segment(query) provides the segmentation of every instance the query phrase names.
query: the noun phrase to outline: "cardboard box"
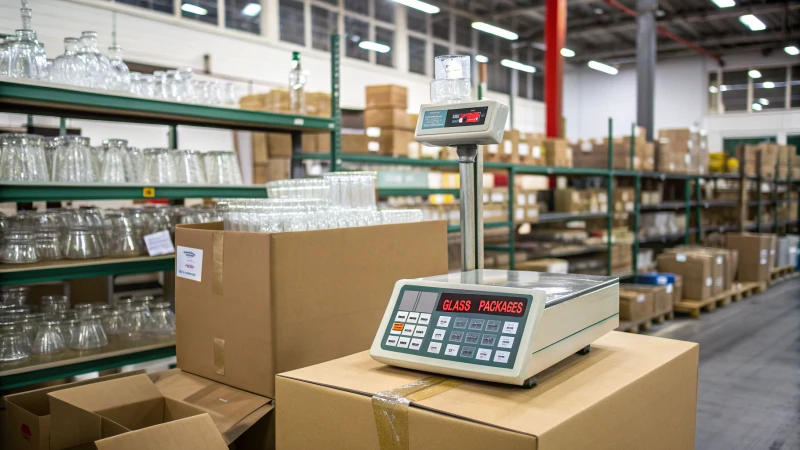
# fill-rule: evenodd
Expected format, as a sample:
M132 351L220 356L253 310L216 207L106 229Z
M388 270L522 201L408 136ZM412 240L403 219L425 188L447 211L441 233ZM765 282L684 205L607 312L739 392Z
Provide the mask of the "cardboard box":
M46 450L50 448L50 425L51 421L50 412L49 393L71 388L144 373L142 370L116 374L70 383L5 396L5 437L1 442L8 444L10 449L21 450Z
M358 154L373 153L368 150L368 137L364 134L342 134L341 139L342 153L356 153Z
M664 286L666 293L671 296L671 300L673 305L681 301L682 299L682 280L680 275L670 273L656 272L640 274L637 277L637 282L641 284Z
M366 86L366 109L381 108L395 108L405 110L408 108L407 95L407 88L403 86L393 85L374 85L372 86Z
M679 274L682 278L682 299L689 299L700 300L710 298L712 294L714 274L713 269L713 259L711 256L694 253L664 253L658 256L657 260L658 270L662 272L669 272Z
M395 108L369 108L364 111L364 127L369 128L373 127L394 129L411 131L415 130L416 122L412 122L410 116L405 109Z
M268 161L268 157L267 140L266 133L252 133L252 141L253 163L258 164L266 163Z
M519 130L512 129L504 132L503 139L500 145L499 157L502 162L515 163L519 163L520 159L519 150L518 150L520 138L520 134Z
M177 227L178 270L176 279L177 365L184 371L268 397L274 397L274 374L322 362L369 348L396 280L448 273L446 222L440 221L274 234L223 231L222 222ZM193 275L182 275L181 255L184 250L195 254Z
M715 265L721 266L721 270L718 275L715 275L714 283L717 288L715 293L730 289L735 279L736 269L738 262L738 251L731 249L726 249L711 247L688 245L682 245L666 251L673 251L698 252L710 254L715 258Z
M547 166L569 167L573 167L572 155L572 151L567 140L560 138L549 138L544 141L545 155L545 161Z
M673 291L672 284L669 289L666 285L623 284L621 284L620 289L622 290L647 293L652 295L653 301L653 309L650 315L657 315L667 313L672 311L673 299L672 295Z
M263 184L271 181L288 179L291 178L291 158L271 158L268 162L260 164L254 164L253 169L253 184Z
M770 254L770 250L774 250L774 242L776 238L774 234L742 233L726 233L726 248L737 250L739 255L737 281L763 282L767 281L771 278Z
M647 319L654 315L654 305L655 301L653 292L634 290L625 290L620 285L619 302L619 319L626 321L638 321Z
M373 137L367 134L367 148L370 153L375 153L392 156L408 156L410 144L415 142L413 131L389 129L375 129L379 133L373 133Z
M598 450L646 448L687 449L695 446L698 354L698 344L616 332L612 332L592 343L592 351L586 356L573 356L537 375L539 383L534 389L465 380L448 390L445 384L438 395L419 397L408 403L397 405L397 435L386 429L379 436L375 418L381 403L372 396L380 392L387 393L430 376L426 373L387 366L373 360L364 352L319 365L279 375L277 381L280 413L277 417L277 446L281 449L373 450L379 448L401 448L389 442L396 435L407 449L513 450L588 449Z
M269 157L284 157L288 158L292 156L292 141L291 134L287 133L266 133L267 147Z
M564 274L568 273L569 262L567 260L555 258L544 258L546 259L541 259L526 261L515 266L515 270L555 273L560 273Z

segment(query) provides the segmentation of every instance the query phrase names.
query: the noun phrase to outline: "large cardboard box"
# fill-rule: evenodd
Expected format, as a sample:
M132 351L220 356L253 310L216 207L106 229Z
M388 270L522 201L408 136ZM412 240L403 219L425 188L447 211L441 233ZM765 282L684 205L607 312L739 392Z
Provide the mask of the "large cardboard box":
M585 449L601 450L638 449L692 449L695 443L698 355L698 344L639 335L612 332L595 341L587 356L573 356L537 375L539 385L532 389L498 384L455 379L443 382L430 389L397 389L420 381L431 382L429 373L390 367L372 360L365 352L277 376L277 400L281 410L277 417L277 447L283 449L371 450L381 448L486 450L491 449L516 450ZM398 394L398 403L380 401L393 392ZM402 395L412 398L404 402Z
M570 148L569 143L566 139L558 138L549 138L544 141L545 155L545 161L547 166L572 167L573 165L572 149Z
M341 149L343 153L355 153L360 154L371 153L368 149L368 137L364 134L341 134Z
M653 292L649 292L637 290L628 290L624 289L620 285L619 300L619 319L625 321L637 321L646 319L652 317L654 313L655 296Z
M673 287L671 284L669 290L666 285L654 285L632 284L621 284L620 287L621 290L646 293L652 295L653 299L653 310L651 315L655 315L667 313L672 311L673 299L672 295L673 291Z
M5 421L6 427L4 431L5 437L0 442L9 445L8 449L21 450L46 450L50 448L50 405L48 395L49 393L123 377L142 374L142 370L110 375L82 381L54 386L5 396Z
M373 127L406 130L414 130L416 126L416 122L411 123L411 118L405 109L395 108L369 108L364 111L364 127L369 128Z
M706 255L695 253L680 253L678 252L672 253L667 252L658 256L657 260L658 270L662 272L669 272L679 274L682 278L682 298L687 299L700 300L710 298L712 294L714 274L714 270L713 257Z
M266 133L267 147L269 157L292 157L292 138L290 133Z
M407 95L407 88L403 86L393 85L375 85L371 86L366 86L366 109L381 108L395 108L405 110L408 108Z
M322 362L369 348L397 279L447 274L447 234L445 221L390 225L274 234L223 231L223 223L178 226L176 232L177 255L176 302L178 367L184 371L264 396L274 397L274 374ZM182 263L190 259L194 268L185 270ZM194 257L184 257L184 252L192 253Z
M414 131L391 129L375 129L378 133L367 134L367 148L370 153L375 153L392 156L408 156L410 144L415 142L414 137Z
M738 262L738 272L737 281L762 282L768 281L771 277L770 250L774 250L774 243L776 238L774 234L744 233L726 233L726 248L737 250L739 255Z

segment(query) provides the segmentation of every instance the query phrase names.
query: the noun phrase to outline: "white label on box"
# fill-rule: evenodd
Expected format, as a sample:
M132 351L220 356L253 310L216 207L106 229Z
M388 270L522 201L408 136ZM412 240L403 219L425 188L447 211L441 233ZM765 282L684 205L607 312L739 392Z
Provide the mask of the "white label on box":
M294 124L295 125L300 126L304 125L304 119L300 118L295 118L293 122Z
M637 296L637 302L639 303L643 303L645 301L645 297L644 295L641 295Z
M504 149L504 153L507 154L511 154L513 153L512 146L512 142L508 140L507 140L503 142Z
M664 276L658 276L656 280L657 282L657 284L662 285L667 284L667 278Z
M669 295L670 294L673 292L673 284L668 284L666 287L666 291Z
M716 264L721 265L723 262L723 258L720 256L719 255L716 259Z
M524 142L520 142L518 147L518 151L521 156L525 156L529 155L530 151L530 147L528 143Z
M525 205L526 199L526 198L525 194L517 194L517 203L520 205Z
M496 203L500 203L504 202L505 198L505 194L501 192L494 192L491 194L491 198L492 202Z
M488 153L494 154L498 153L498 145L496 144L491 144L487 146L487 149Z
M176 276L199 282L201 281L203 261L203 250L188 247L178 246L177 249Z
M372 152L376 152L380 151L380 146L379 142L375 141L369 141L367 147L368 151Z
M767 250L765 249L761 249L761 258L766 257L767 253Z
M712 284L712 278L710 277L709 276L706 280L706 286L709 286L709 288Z
M169 231L163 230L158 232L144 236L145 243L150 256L156 256L175 253L175 251Z
M684 160L687 165L691 164L691 159L690 154L685 154L684 156Z
M537 145L538 146L533 146L532 151L532 156L535 158L540 158L541 156L541 147Z
M377 127L367 127L366 130L366 135L369 137L375 138L379 138L381 135L381 128Z
M587 141L588 142L582 142L581 145L581 150L584 152L588 152L592 151L593 148L592 143Z
M765 258L761 258L760 261L760 265L765 265L767 263L767 259Z
M489 203L490 199L490 197L489 193L484 193L483 196L483 203Z
M633 212L634 210L634 206L633 202L629 202L625 203L625 211L629 212Z
M718 277L716 281L716 285L719 287L722 287L723 283L723 281L722 277Z
M517 220L523 220L525 216L525 213L524 209L520 208L516 208L515 212L515 216Z
M770 255L774 255L775 254L775 250L774 249L770 249Z
M685 262L686 260L686 255L684 254L679 253L677 254L676 255L676 261L679 262Z
M529 218L533 218L538 217L538 209L534 208L527 210L527 214Z

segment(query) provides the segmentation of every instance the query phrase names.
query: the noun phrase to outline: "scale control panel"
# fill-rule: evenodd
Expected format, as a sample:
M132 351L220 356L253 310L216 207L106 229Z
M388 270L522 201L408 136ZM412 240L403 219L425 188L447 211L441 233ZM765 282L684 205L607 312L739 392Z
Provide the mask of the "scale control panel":
M381 346L384 350L438 359L507 369L513 367L520 345L521 337L532 299L530 295L502 295L477 293L473 291L449 290L419 286L404 286L399 294L395 308L383 334Z
M419 117L415 133L415 139L419 142L429 146L485 145L494 144L499 144L502 140L509 111L509 107L492 100L481 100L481 101L452 104L440 104L422 105L419 113Z

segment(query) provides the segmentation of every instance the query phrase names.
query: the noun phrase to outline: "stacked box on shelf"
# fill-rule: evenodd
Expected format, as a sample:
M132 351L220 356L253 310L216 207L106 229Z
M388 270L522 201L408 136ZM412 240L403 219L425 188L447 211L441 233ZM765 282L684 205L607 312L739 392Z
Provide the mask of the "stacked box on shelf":
M669 147L659 154L659 159L666 156L666 161L658 162L664 166L657 170L668 172L675 172L679 170L669 170L673 165L676 169L680 166L678 158L684 157L685 171L689 173L704 174L708 172L709 162L709 153L705 131L692 127L693 128L673 129L663 129L659 130L659 141Z
M408 106L407 97L407 90L404 86L390 85L366 86L366 108L364 112L364 125L366 132L367 152L392 156L408 156L410 147L415 146L414 133L416 122L412 122L412 117L406 110Z
M539 217L538 191L525 189L515 189L515 197L514 202L515 206L514 217L516 222L537 222ZM507 188L499 188L507 191Z
M687 170L687 166L691 161L691 156L685 150L680 148L668 138L660 138L655 144L655 162L655 170L659 172L676 173L685 173Z
M737 281L754 282L765 282L770 280L771 272L774 262L774 252L776 236L774 234L754 233L726 233L726 248L737 250L740 257L738 258Z
M647 319L653 316L653 312L655 308L655 296L653 292L645 292L638 290L631 290L623 288L623 285L620 285L619 296L619 319L625 321L639 321Z
M652 296L652 308L644 318L655 316L672 312L673 301L672 296L672 290L663 285L635 284L620 284L620 291L629 291L636 292Z
M518 151L520 164L529 165L542 166L546 165L544 154L544 138L542 134L538 133L528 133L520 132Z
M636 281L641 284L658 285L664 286L667 293L671 295L673 305L678 303L683 299L682 292L682 277L678 274L662 272L650 272L652 273L639 274Z
M607 203L608 201L606 189L586 189L566 188L564 189L558 189L554 191L554 206L556 212L585 213L602 213L608 210Z
M545 152L544 157L546 166L565 167L573 167L573 153L568 141L562 138L548 138L544 140L544 148Z
M565 274L568 273L569 264L568 260L556 258L547 258L543 259L539 259L526 261L516 265L515 269L519 270L540 272L561 273Z
M667 212L658 212L641 214L639 221L639 233L640 237L648 237L653 238L674 235L684 233L686 229L686 218L683 213Z
M633 252L630 244L626 243L624 244L616 244L611 246L611 264L612 272L632 270L632 263L633 259L632 256Z
M719 292L714 282L715 278L722 275L722 266L716 264L715 257L709 253L686 251L665 252L658 256L658 271L678 274L683 278L682 295L683 299L703 300L709 298Z
M796 266L798 261L798 247L800 244L800 236L796 235L787 235L777 239L776 248L776 267L792 266Z

